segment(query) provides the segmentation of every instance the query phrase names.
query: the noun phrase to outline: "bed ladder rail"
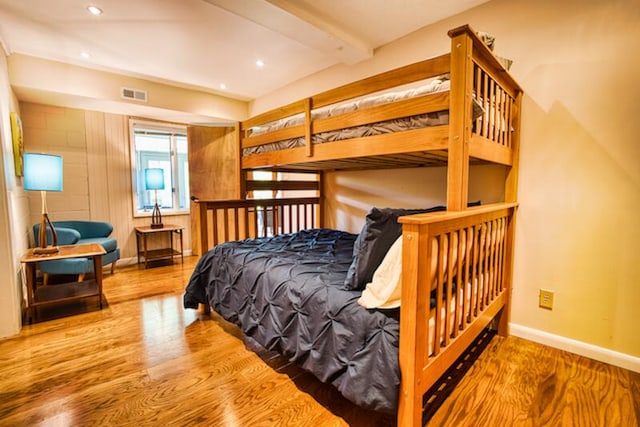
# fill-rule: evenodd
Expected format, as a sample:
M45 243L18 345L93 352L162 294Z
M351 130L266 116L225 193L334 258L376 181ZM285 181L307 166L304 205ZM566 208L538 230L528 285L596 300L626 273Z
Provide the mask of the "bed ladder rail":
M200 253L205 254L211 247L227 241L270 236L278 234L291 233L306 229L320 227L320 197L302 197L298 198L279 198L234 200L198 201L196 205L199 217L200 225L199 233Z
M498 331L502 336L507 334L512 268L516 203L497 203L457 212L450 211L401 217L399 221L403 224L403 271L399 358L401 374L399 425L406 426L420 425L423 406L423 395L445 372L494 318L498 321Z

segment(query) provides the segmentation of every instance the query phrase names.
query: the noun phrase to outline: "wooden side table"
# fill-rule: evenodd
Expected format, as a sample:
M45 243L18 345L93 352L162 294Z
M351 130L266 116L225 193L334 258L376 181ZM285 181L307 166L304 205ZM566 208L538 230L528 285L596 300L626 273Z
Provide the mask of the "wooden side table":
M100 300L100 309L102 309L102 255L106 253L105 249L98 243L71 245L60 246L59 252L45 255L35 255L32 247L21 258L21 262L25 264L27 296L28 300L27 315L28 320L31 324L36 307L57 303L78 300L90 297L98 296ZM95 278L91 280L36 287L36 267L38 262L81 257L89 257L93 258L94 274Z
M172 264L174 256L180 255L182 264L184 262L183 251L183 227L178 225L166 224L161 228L151 228L151 226L141 226L135 227L136 237L136 243L138 264L140 264L143 256L145 268L148 268L148 262L155 260L170 259ZM148 249L147 238L150 234L169 233L170 247L157 249ZM179 235L180 250L174 249L174 234ZM140 240L142 240L142 249L140 246Z

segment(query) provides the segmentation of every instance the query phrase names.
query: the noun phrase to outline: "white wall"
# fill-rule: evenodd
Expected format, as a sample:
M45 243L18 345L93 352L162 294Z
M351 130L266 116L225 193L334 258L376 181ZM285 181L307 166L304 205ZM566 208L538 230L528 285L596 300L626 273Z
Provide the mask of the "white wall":
M449 49L448 29L467 23L477 30L489 31L496 36L496 54L515 60L511 72L524 89L519 202L513 300L511 320L517 325L623 354L640 357L640 335L636 332L640 302L640 220L640 166L639 121L636 104L640 97L640 58L640 3L636 0L559 0L552 2L533 0L493 0L472 10L422 29L377 50L373 59L351 67L338 66L294 83L254 102L251 107L252 114L373 74L443 53ZM329 174L327 204L334 208L333 224L357 232L363 214L372 204L413 205L443 197L443 178L437 172L417 171L415 176L407 172L374 171ZM555 290L555 305L552 311L537 308L538 288ZM415 195L416 180L435 182L435 190L423 193L422 199ZM409 189L410 201L397 195L395 190Z

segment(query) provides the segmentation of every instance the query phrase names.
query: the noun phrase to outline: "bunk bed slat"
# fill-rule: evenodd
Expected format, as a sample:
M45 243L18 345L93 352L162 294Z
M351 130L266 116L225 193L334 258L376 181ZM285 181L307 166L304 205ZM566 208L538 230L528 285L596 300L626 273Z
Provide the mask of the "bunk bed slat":
M358 126L400 118L440 111L448 109L449 103L449 92L439 92L418 97L372 107L342 114L338 116L318 119L313 122L312 133L317 133L341 129Z
M271 132L248 137L243 139L241 145L243 149L264 145L265 144L282 140L291 139L299 137L304 137L306 129L304 125L297 125L276 130Z
M242 122L241 121L240 131L243 132L255 126L277 120L283 117L288 117L305 111L307 99L302 99L304 100L297 101L282 107L275 109L253 117Z

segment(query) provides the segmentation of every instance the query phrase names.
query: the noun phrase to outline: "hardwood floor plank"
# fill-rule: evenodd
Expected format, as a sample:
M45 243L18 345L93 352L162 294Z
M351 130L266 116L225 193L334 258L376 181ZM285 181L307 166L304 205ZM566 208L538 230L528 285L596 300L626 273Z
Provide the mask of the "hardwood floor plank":
M195 257L187 257L184 264L145 269L136 266L118 267L115 274L105 274L104 292L108 305L100 312L95 302L73 307L57 307L50 315L57 318L25 326L18 337L0 341L0 426L75 425L281 426L394 426L396 417L364 410L350 403L332 386L324 384L286 358L258 347L244 336L236 326L223 320L215 313L208 315L182 308L182 293L196 262ZM494 337L460 382L429 421L429 426L533 426L560 425L637 426L640 418L640 374L628 371L513 337ZM67 317L58 317L71 312L80 313Z
M634 406L634 410L636 423L640 426L640 373L629 371L630 392L631 396Z
M540 345L513 337L505 338L495 336L493 341L483 353L446 401L431 419L428 425L441 426L471 425L476 426L553 426L557 425L636 426L637 422L633 412L633 397L623 382L628 371L565 352Z

